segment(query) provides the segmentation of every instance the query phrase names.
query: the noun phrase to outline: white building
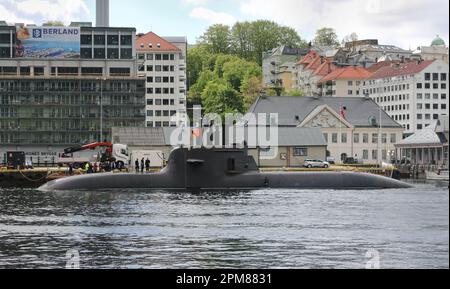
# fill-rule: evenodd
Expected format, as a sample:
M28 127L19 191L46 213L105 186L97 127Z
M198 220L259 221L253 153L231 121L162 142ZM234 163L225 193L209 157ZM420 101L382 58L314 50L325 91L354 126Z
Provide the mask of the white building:
M411 134L428 126L435 120L439 119L439 116L448 116L449 100L449 95L448 91L449 83L449 68L448 64L441 60L429 60L423 61L420 60L403 63L395 63L381 68L377 71L368 79L363 83L363 93L370 96L374 100L396 121L402 125L405 129L405 134Z
M412 54L420 56L423 60L427 60L440 59L448 63L449 59L449 50L445 43L445 42L441 37L440 39L439 35L432 41L431 46L424 46L418 47L418 49Z
M139 37L136 42L137 55L139 66L139 77L146 77L146 127L168 127L181 126L185 124L187 119L186 106L186 96L187 92L186 83L186 49L181 49L187 47L186 42L183 46L179 43L181 38L176 38L178 42L174 44L161 37L152 32L150 32Z

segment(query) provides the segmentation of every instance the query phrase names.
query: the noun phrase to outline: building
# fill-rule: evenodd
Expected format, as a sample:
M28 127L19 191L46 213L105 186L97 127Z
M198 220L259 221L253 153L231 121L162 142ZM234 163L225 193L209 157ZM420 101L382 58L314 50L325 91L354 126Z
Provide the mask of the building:
M426 60L433 60L437 59L442 60L448 64L449 60L449 50L444 40L437 35L437 36L432 42L430 46L424 46L418 47L418 49L417 50L413 52L413 55L419 56L421 59Z
M324 77L317 83L318 87L321 92L321 96L329 96L333 97L341 95L352 97L362 97L362 85L365 79L369 78L373 74L366 69L362 67L354 66L347 66L335 70Z
M277 113L279 117L279 127L320 128L328 145L327 157L334 158L335 162L340 163L350 157L356 158L367 164L376 164L382 161L388 161L395 150L395 144L403 138L403 127L388 116L371 98L338 97L260 97L250 109L249 113Z
M323 56L318 52L312 50L301 60L297 63L296 68L294 75L294 82L297 88L302 91L307 95L321 95L322 92L318 85L319 81L327 75L331 73L338 68L333 62L331 58L327 58Z
M449 68L448 64L441 60L428 60L424 61L418 60L417 61L391 62L377 70L374 74L363 83L363 94L368 95L388 113L391 117L405 128L405 133L411 134L428 126L435 120L439 119L440 116L447 116L449 107L449 96L448 92L449 82Z
M302 167L306 159L316 159L325 160L327 145L320 129L314 128L281 127L279 130L279 147L263 148L249 148L249 153L255 160L260 167L273 167L277 168L296 167ZM161 127L157 128L113 128L113 139L115 143L127 144L132 155L134 151L157 151L166 161L173 147L170 141L174 128Z
M96 27L109 27L109 0L96 0Z
M367 68L377 63L381 60L398 60L407 59L411 57L412 53L411 51L403 49L393 45L380 45L376 39L370 39L368 40L362 40L351 42L345 44L345 50L347 51L347 55L345 63L349 65L354 65L361 66Z
M186 38L181 37L171 37L172 43L152 32L139 36L136 42L137 55L139 66L139 76L146 80L146 127L166 127L181 126L187 123L187 111L186 107L187 103L186 70L186 53L187 45Z
M253 156L258 166L262 168L266 167L275 168L288 168L303 167L306 160L326 160L327 148L327 144L320 129L316 128L279 127L278 130L278 147L262 148L261 147L249 149L249 154Z
M434 120L430 125L423 129L418 131L409 137L396 144L397 154L400 158L400 160L404 160L408 161L413 165L434 165L448 168L449 164L449 160L448 156L449 150L449 118L448 117L442 117L438 120Z
M135 46L135 28L56 27L21 27L7 26L0 29L0 159L5 151L24 151L33 162L54 162L63 149L72 146L96 141L111 140L111 127L145 126L145 80L137 78L137 70ZM40 46L29 46L31 41L38 41L32 37L39 37Z
M295 63L307 54L310 51L307 49L299 48L295 48L287 46L280 46L270 51L263 53L262 59L263 75L263 79L265 87L275 87L284 86L280 77L281 70L282 66L286 66L288 62L289 63Z

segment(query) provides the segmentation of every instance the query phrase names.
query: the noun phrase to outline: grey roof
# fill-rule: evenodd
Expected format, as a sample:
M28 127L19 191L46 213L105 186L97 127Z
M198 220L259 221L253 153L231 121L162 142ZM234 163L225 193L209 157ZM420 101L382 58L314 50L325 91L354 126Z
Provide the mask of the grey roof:
M327 146L324 136L322 132L319 128L308 128L286 127L278 127L279 135L279 146Z
M306 118L318 107L326 104L339 114L342 106L346 106L346 120L355 127L372 127L369 120L370 117L375 117L378 121L380 112L380 107L371 99L363 97L322 97L318 98L310 97L260 97L254 105L250 109L249 113L279 113L279 126L298 126ZM386 112L382 111L382 116L381 125L384 127L390 127L401 128L401 125L394 121Z
M185 36L166 36L162 37L162 38L169 42L174 43L187 43L187 37Z
M396 145L397 147L418 146L424 146L441 145L448 142L444 134L445 133L438 132L440 125L440 121L434 121L433 123L424 129L418 131L409 137L401 141Z
M132 146L161 146L170 145L170 135L174 128L143 128L145 127L133 128L122 127L120 128L112 128L112 136L114 143L119 143L126 144Z

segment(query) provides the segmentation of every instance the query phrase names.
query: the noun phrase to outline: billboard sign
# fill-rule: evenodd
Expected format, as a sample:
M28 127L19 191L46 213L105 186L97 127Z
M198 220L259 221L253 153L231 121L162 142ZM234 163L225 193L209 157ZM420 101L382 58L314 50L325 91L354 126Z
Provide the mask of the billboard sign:
M33 58L80 58L80 39L81 31L79 27L17 27L16 48L16 57Z

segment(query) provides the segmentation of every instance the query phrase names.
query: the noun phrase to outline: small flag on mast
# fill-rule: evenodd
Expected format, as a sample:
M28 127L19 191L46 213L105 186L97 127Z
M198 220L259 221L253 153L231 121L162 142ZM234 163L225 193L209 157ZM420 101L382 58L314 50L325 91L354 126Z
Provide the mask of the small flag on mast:
M341 104L340 111L340 117L344 119L346 119L346 115L347 107L342 105Z

